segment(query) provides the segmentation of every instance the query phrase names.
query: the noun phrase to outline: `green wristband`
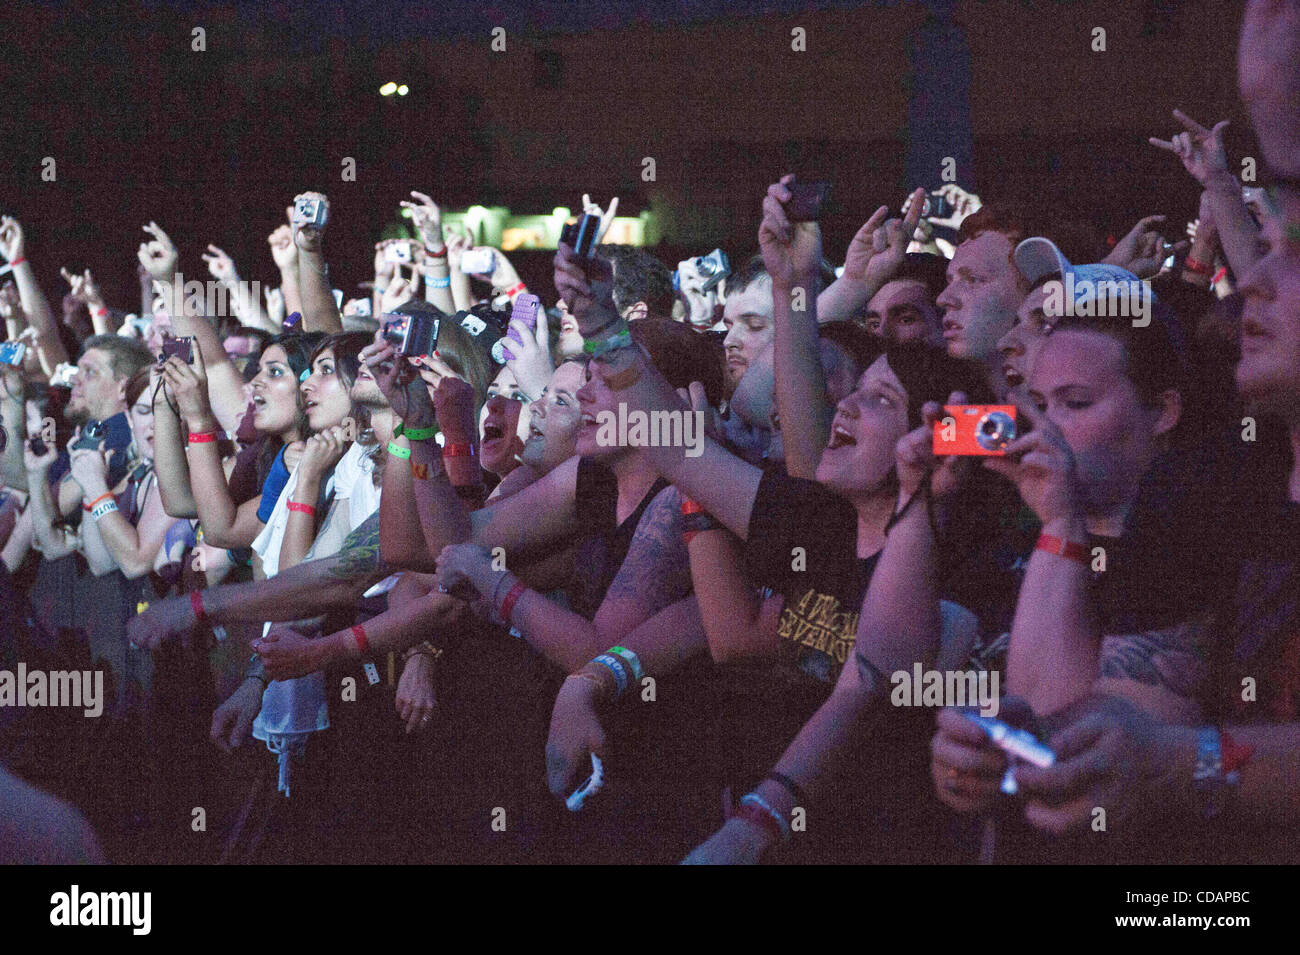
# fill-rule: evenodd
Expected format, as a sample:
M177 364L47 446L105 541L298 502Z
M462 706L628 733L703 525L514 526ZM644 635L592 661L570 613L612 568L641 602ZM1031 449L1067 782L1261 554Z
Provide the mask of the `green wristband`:
M404 448L394 442L390 441L387 447L389 453L398 459L407 460L411 458L411 450L408 448Z
M438 427L436 425L426 428L403 428L402 433L411 441L422 441L432 439L438 432Z

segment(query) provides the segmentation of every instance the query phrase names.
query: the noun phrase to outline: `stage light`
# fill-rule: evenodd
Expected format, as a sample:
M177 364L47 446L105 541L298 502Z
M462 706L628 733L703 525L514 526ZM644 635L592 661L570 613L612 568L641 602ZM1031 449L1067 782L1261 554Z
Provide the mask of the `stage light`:
M379 92L381 96L389 96L396 92L398 88L396 82L389 82L380 87Z
M409 87L404 84L397 88L397 94L400 96L405 96L409 91Z

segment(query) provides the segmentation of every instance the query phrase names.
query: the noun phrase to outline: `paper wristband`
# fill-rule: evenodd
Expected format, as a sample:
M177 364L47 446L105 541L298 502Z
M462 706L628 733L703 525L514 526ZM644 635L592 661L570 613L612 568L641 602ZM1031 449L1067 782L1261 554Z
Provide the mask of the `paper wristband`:
M609 654L616 654L631 666L633 681L640 683L644 675L644 671L641 663L635 652L621 646L614 646L605 651Z
M390 441L387 447L388 452L396 458L403 460L409 460L411 456L411 450L408 448L404 448L394 442Z
M1071 541L1067 541L1049 534L1041 534L1034 549L1046 551L1087 566L1089 565L1088 552L1084 545Z
M292 512L304 513L314 517L317 511L313 505L290 501L287 504L287 509Z
M427 428L409 428L402 426L401 434L408 438L411 441L421 441L428 440L434 437L438 432L437 426L431 426Z

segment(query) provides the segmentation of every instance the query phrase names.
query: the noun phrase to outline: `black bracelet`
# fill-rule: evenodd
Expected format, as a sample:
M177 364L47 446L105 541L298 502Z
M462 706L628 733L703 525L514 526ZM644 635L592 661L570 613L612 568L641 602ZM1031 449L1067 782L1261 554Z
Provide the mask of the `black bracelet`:
M796 806L808 807L811 803L805 790L787 776L775 771L770 771L762 779L773 781L788 791L794 797Z
M884 533L887 537L895 525L901 521L918 499L923 497L926 503L928 518L933 531L935 524L930 502L930 473L927 473L920 486L899 510L891 516L885 527Z

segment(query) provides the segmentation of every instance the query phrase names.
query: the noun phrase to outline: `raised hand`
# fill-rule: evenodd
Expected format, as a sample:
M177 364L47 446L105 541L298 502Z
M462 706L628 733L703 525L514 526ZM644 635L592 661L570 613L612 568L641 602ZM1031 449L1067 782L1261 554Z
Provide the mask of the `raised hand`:
M1229 124L1227 120L1221 121L1208 130L1176 108L1172 114L1184 126L1185 132L1176 133L1169 142L1151 136L1147 141L1153 146L1175 154L1182 162L1186 170L1204 187L1208 187L1217 180L1223 182L1225 176L1231 180L1235 190L1237 182L1228 169L1223 141L1223 132Z
M598 204L592 202L588 194L583 194L583 201L584 214L600 216L601 220L601 228L596 240L598 242L602 241L609 229L615 216L619 201L617 197L612 198L607 212L603 210Z
M821 261L821 232L817 222L790 222L783 205L791 199L790 186L795 178L788 174L769 187L763 202L763 214L758 236L760 246L766 267L776 287L786 289L798 284L816 281Z
M1122 238L1102 262L1123 268L1142 278L1148 278L1158 274L1170 250L1159 230L1159 225L1165 221L1165 215L1151 215L1143 218Z
M933 427L944 419L943 407L938 402L927 402L922 408L923 424L899 439L895 449L900 501L905 502L919 490L926 476L930 475L930 492L935 500L944 500L959 490L968 476L972 463L971 458L956 455L936 456L934 452ZM954 391L948 398L947 405L966 404L966 394Z
M1010 392L1020 416L1029 421L1032 429L1006 446L1006 456L986 458L984 466L1004 476L1016 484L1024 501L1035 513L1044 527L1057 520L1076 520L1081 515L1081 503L1074 455L1061 432L1033 402L1020 387Z
M152 239L148 240L140 245L137 255L140 262L155 281L171 283L175 275L178 258L178 253L174 244L163 230L152 221L142 229L151 235Z
M340 425L335 425L310 437L306 442L305 450L298 464L300 481L307 480L318 481L332 470L346 451L351 442L347 433L347 429Z
M322 247L324 230L325 226L307 225L293 227L294 240L296 245L302 250L312 252L319 252ZM310 199L319 200L328 211L329 203L327 197L323 194L315 192L305 192L295 196L294 204L303 199Z
M400 202L401 207L411 210L413 224L420 235L424 246L431 249L436 249L444 245L440 208L428 195L413 190L410 195L418 201L412 202L404 200Z
M297 259L297 247L294 241L293 229L288 225L281 224L268 237L267 241L270 246L273 259L278 268L282 270L289 270L295 266Z
M214 278L221 282L232 284L238 281L239 277L233 260L221 248L209 243L207 252L200 256L207 264L210 272Z
M24 257L24 240L22 228L18 220L10 216L2 216L0 220L0 253L9 263Z
M925 204L924 189L917 189L910 195L906 216L902 219L887 219L889 209L882 205L856 233L846 254L842 278L865 285L876 291L891 279L904 262L908 245L916 233Z

